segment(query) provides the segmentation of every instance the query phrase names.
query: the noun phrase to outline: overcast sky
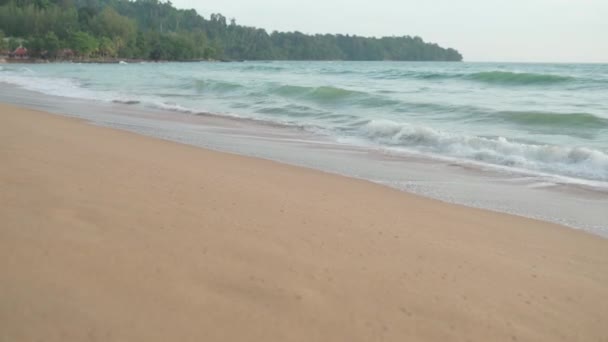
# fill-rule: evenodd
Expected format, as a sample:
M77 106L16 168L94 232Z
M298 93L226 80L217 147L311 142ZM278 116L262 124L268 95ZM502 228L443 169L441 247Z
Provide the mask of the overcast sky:
M452 47L459 50L467 61L591 62L608 62L608 0L307 0L303 1L289 0L173 0L174 5L180 8L194 8L207 19L210 13L221 13L229 18L236 18L238 24L261 27L268 30L291 31L297 30L306 33L345 33L369 36L400 35L419 35L426 41L435 42L445 47Z

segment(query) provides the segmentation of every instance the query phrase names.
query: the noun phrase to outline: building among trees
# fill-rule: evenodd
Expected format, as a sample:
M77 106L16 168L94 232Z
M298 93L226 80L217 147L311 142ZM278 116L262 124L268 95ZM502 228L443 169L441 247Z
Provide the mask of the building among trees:
M29 58L28 52L27 48L23 47L24 46L20 46L13 51L9 53L9 58L15 58L24 59Z

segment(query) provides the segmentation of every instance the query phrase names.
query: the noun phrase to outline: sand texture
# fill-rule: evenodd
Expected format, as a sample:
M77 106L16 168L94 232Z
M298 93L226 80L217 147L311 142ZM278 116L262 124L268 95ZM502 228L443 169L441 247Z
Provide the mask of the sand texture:
M257 159L210 151L93 125L86 122L0 104L0 342L33 341L449 341L608 341L608 240L552 224L425 199L363 181Z

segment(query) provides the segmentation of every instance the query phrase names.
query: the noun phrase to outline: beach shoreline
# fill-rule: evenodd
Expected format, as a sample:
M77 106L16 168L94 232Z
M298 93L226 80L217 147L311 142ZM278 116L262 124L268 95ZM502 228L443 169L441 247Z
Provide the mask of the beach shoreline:
M0 287L0 340L13 341L42 339L48 341L116 340L147 341L185 340L384 341L418 340L425 341L465 340L478 341L601 341L606 335L608 288L608 240L554 224L441 202L364 181L255 158L213 151L89 124L83 121L0 103L0 218L0 267L4 270Z
M136 101L120 101L103 98L92 100L50 95L0 83L0 101L27 108L46 111L59 115L83 119L95 125L110 127L167 140L219 151L255 157L370 181L403 191L452 203L547 221L608 237L607 218L605 208L608 203L606 184L591 184L579 179L565 179L552 175L532 174L523 170L508 169L461 160L446 159L440 156L411 153L394 154L379 147L372 147L349 141L341 142L329 135L312 131L306 128L228 114L215 114L183 112L172 107L163 109Z

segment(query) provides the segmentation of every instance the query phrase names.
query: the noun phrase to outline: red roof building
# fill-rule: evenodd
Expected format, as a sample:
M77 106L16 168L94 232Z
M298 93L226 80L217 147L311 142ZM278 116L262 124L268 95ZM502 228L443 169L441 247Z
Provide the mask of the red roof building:
M20 58L24 58L28 57L28 50L25 48L21 46L20 46L11 54L13 57Z

